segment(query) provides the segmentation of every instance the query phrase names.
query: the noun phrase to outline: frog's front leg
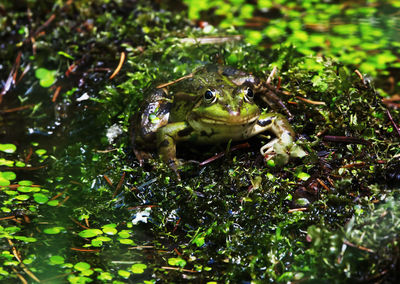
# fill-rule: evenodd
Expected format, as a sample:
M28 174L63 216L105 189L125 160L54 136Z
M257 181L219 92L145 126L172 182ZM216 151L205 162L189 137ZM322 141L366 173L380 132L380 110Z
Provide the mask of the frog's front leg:
M170 123L164 126L157 131L157 145L159 154L163 161L176 172L179 178L177 168L180 164L176 157L176 143L179 141L189 140L192 130L191 126L185 122L176 122L174 123Z
M281 165L286 164L289 160L290 155L290 151L294 143L295 134L287 119L283 115L275 113L268 113L260 116L258 121L257 126L264 129L262 130L269 130L275 134L276 138L271 141L265 145L260 149L261 154L268 160L275 158L276 162Z

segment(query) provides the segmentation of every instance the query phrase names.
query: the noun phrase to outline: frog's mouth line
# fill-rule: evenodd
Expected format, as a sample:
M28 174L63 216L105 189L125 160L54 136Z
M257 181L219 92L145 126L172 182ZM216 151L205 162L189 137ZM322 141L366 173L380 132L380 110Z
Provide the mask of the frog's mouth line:
M202 122L203 123L209 124L228 125L245 125L250 124L256 121L258 117L259 116L255 116L248 119L243 119L237 120L233 119L229 120L220 120L213 118L211 118L203 117L198 120Z

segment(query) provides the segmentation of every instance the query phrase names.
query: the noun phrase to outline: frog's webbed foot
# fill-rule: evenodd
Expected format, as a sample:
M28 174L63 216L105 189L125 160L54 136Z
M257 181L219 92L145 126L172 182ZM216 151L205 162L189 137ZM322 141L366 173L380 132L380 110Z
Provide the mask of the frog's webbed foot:
M283 134L280 138L276 138L260 148L260 153L264 157L266 161L273 160L277 166L282 166L288 163L290 158L302 158L308 154L302 149L302 147L293 142L293 138L288 134Z
M260 148L260 152L261 154L267 161L273 158L276 154L276 153L274 150L273 145L278 142L278 139L276 138L274 139L265 145Z
M137 149L133 149L134 153L136 157L139 162L140 166L143 166L144 162L152 158L152 155L148 152L141 150Z
M289 156L288 149L289 145L285 145L279 144L282 142L281 139L276 138L271 141L265 145L260 148L260 152L263 157L264 157L266 161L273 160L274 160L274 162L280 166L283 165L287 164L289 160Z
M167 164L169 168L173 170L176 175L178 181L181 181L181 178L178 169L178 167L182 165L183 163L178 159L174 158L167 161Z

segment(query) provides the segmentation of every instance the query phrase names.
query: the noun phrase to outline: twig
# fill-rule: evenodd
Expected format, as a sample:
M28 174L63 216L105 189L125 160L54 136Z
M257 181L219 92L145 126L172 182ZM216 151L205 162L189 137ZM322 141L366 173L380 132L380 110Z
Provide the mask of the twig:
M244 37L240 35L233 35L235 36L215 37L210 37L190 38L185 38L179 39L180 44L181 43L192 44L217 44L227 42L239 41Z
M396 123L394 121L392 117L390 112L388 111L390 110L386 110L387 112L387 114L390 120L397 132L400 137L400 130Z
M113 199L119 192L120 188L121 188L125 178L126 173L125 171L122 175L120 180L116 187L112 197Z
M113 148L115 149L103 150L96 150L97 153L107 153L111 152L116 151L119 149L117 148Z
M193 73L192 73L190 74L189 74L185 76L182 77L170 82L162 84L157 86L156 88L163 88L176 83L180 81L188 78L192 78L193 77Z
M168 267L164 266L162 267L161 268L161 269L172 270L180 271L184 272L197 273L198 273L198 271L190 270L181 268L173 267Z
M13 243L10 239L7 239L9 243L9 244L12 248L12 251L17 260L19 261L20 265L26 274L31 277L35 281L40 283L40 281L25 265L22 261L20 255L20 254L15 247ZM15 270L15 271L17 274L19 273ZM22 279L21 280L22 282Z
M300 97L301 96L296 96L296 98L310 104L317 105L326 105L326 103L322 101L315 101Z
M349 168L358 167L362 167L366 165L366 163L364 162L357 162L359 163L354 163L345 165L340 168Z
M199 162L199 166L203 166L220 158L224 156L225 154L225 152L221 152L206 160L200 163ZM230 152L232 152L239 149L244 148L249 148L250 146L250 144L246 142L238 145L233 146L230 150Z
M30 69L31 65L30 62L25 68L23 72L22 72L20 76L16 82L16 84L18 84Z
M104 174L103 177L110 186L113 187L113 185L111 181L108 177L108 176Z
M36 105L33 104L29 104L31 105L27 105L19 107L3 110L0 110L0 113L9 113L18 111L30 108L32 108Z
M33 37L35 37L43 30L48 26L51 24L51 23L55 18L56 17L55 14L52 14L47 21L43 24L33 33Z
M4 186L0 186L0 188L4 188L13 189L23 186L24 186L26 185L15 184L11 184L13 185ZM40 185L31 185L28 187L40 187Z
M7 240L12 249L13 254L16 258L19 261L17 262L22 262L22 260L21 260L19 252L18 252L13 243L10 239L7 238Z
M52 98L52 102L54 103L56 101L61 89L61 86L57 86L56 90L55 90L53 95Z
M20 60L22 52L20 51L17 56L14 64L10 72L5 84L4 84L3 88L0 93L0 104L2 101L2 96L6 94L11 88L14 84L15 86L15 80L17 72L18 67L19 69Z
M33 153L33 150L31 146L29 149L29 151L27 155L24 160L25 164L29 164L28 163Z
M59 203L57 207L59 207L63 205L70 197L71 196L68 196L64 198L64 200Z
M125 52L122 52L121 54L119 63L117 67L113 73L109 78L109 79L113 79L119 72L120 71L125 60L126 54L125 56Z
M318 182L323 188L324 186L325 190L329 192L330 190L328 186L321 180L318 178L317 179Z
M19 279L20 279L23 284L28 284L27 280L13 267L12 268L12 269L16 274Z
M14 219L17 217L13 216L6 216L8 217L4 217L0 218L0 222L2 220Z
M343 243L352 247L358 248L358 249L372 253L374 253L374 250L358 245L353 244L346 240L343 240Z
M91 249L75 248L74 247L70 248L71 250L83 252L100 252L100 249Z
M67 190L65 190L61 192L51 198L50 201L57 199L59 197L64 194Z
M361 74L359 70L356 69L354 72L355 72L364 84L365 84L364 78L362 74Z
M42 165L44 166L32 167L8 167L5 169L10 170L24 170L31 171L41 169L47 167L46 165Z
M81 227L85 229L91 229L89 227L85 226L73 218L71 217L69 218L75 223Z
M273 69L271 72L268 77L266 81L266 84L270 84L271 83L273 78L275 75L277 71L277 67L275 65Z
M135 247L130 247L127 249L140 249L138 250L145 249L151 249L155 247L153 246L137 246Z
M324 137L323 135L323 140L329 142L349 143L352 144L360 144L369 145L370 143L370 142L360 138L345 136L333 136L325 135Z
M296 208L288 210L288 213L292 213L301 211L305 211L309 209L302 207L304 208Z

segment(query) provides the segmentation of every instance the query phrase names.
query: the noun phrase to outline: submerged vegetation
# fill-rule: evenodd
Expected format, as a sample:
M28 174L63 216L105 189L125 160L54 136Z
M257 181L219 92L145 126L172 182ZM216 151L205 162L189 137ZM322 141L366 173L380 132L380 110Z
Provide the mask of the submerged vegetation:
M350 281L391 282L399 278L400 188L399 74L398 30L400 18L395 16L399 9L397 1L326 2L305 1L214 1L182 1L175 11L168 10L168 1L61 1L10 1L0 4L0 76L1 80L0 117L0 280L18 280L22 282L77 283L145 283L187 281L206 283L237 281L290 282L297 281ZM270 137L255 137L243 144L179 147L177 156L185 160L204 161L218 153L226 155L204 165L186 163L180 171L182 179L178 182L173 172L156 158L141 166L134 156L129 136L129 122L146 93L159 84L177 79L210 62L232 66L265 78L277 67L273 82L283 95L282 99L293 115L291 123L298 137L297 144L307 151L307 157L292 160L282 168L266 163L258 150Z

